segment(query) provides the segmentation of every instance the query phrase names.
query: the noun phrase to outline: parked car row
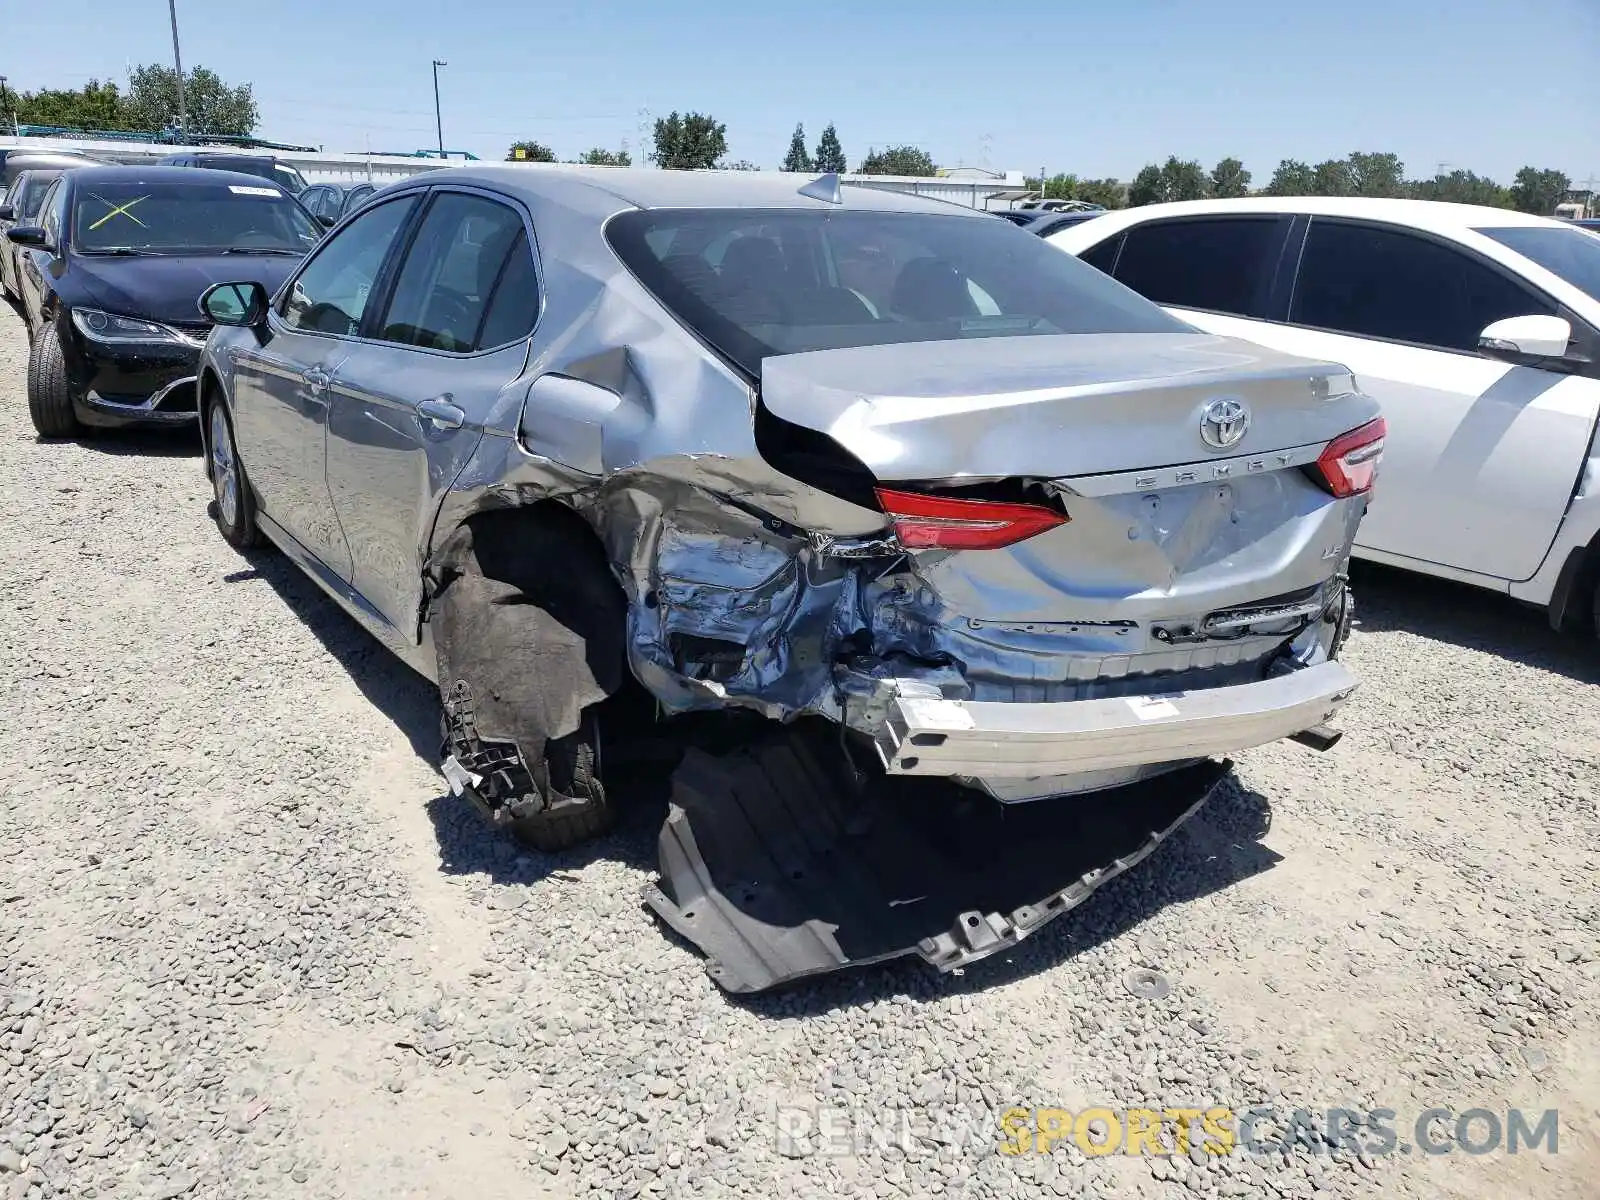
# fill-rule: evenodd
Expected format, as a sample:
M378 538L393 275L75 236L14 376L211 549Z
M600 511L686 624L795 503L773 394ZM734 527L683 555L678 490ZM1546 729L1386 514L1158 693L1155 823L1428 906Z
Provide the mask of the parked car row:
M944 780L1008 804L1113 794L1159 777L1196 793L1150 833L1179 823L1217 781L1205 760L1285 737L1325 750L1357 681L1337 659L1351 624L1351 552L1479 583L1546 605L1558 624L1592 613L1600 570L1600 451L1596 451L1599 237L1562 222L1418 202L1236 201L1081 215L1048 237L913 195L720 174L472 168L412 177L344 206L328 234L277 184L218 171L83 167L48 180L36 223L11 226L31 333L30 407L47 435L123 418L198 421L218 531L235 547L270 541L389 649L440 687L445 734L440 766L453 792L539 848L558 849L599 833L611 819L605 767L645 714L743 710L785 722L827 722L852 773ZM793 858L783 822L750 830L750 778L697 796L691 833L663 834L663 875L698 879L699 854L755 841L775 864ZM705 904L668 886L651 904L692 941L755 946L765 927L723 897ZM936 924L914 944L946 965L1001 949L1069 904L981 916L992 938ZM769 968L785 977L838 965L837 953L796 938ZM812 859L761 884L773 891L826 884L828 863Z
M1106 213L1048 238L1196 327L1284 352L1340 361L1381 405L1388 423L1384 488L1356 537L1355 556L1499 591L1545 609L1556 627L1593 628L1600 598L1600 238L1574 223L1490 208L1404 200L1254 198L1159 205Z
M674 173L465 171L404 181L362 206L325 239L283 189L211 170L83 168L52 181L40 223L8 233L23 250L23 306L35 336L29 404L49 435L108 420L199 417L222 534L240 546L264 533L405 660L439 681L448 706L453 780L539 842L562 845L605 824L596 710L631 676L669 711L740 706L783 718L817 714L845 726L890 773L958 777L1010 802L1106 787L1322 724L1355 686L1334 658L1349 621L1341 561L1363 511L1384 437L1376 407L1338 365L1276 354L1198 332L1039 239L916 197ZM492 606L483 590L506 577L493 547L506 536L560 573L512 576L530 603ZM546 614L584 597L555 633ZM797 602L784 579L821 579Z

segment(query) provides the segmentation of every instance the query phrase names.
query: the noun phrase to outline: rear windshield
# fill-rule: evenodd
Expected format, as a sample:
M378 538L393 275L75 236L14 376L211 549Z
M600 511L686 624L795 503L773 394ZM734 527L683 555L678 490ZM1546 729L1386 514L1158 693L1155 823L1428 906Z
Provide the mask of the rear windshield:
M1499 242L1593 297L1600 299L1600 233L1579 228L1534 227L1479 228L1479 232Z
M197 161L200 166L213 169L225 170L254 175L273 180L293 195L297 195L308 186L307 180L293 167L275 160L264 159L203 158Z
M319 230L302 208L282 190L269 184L144 182L103 181L78 186L75 196L72 243L81 254L126 251L191 254L234 250L304 254L319 241Z
M607 238L622 261L670 311L752 377L764 357L854 346L1031 334L1168 332L1190 328L1083 262L1005 221L918 213L802 210L701 209L636 211L619 215L607 225Z

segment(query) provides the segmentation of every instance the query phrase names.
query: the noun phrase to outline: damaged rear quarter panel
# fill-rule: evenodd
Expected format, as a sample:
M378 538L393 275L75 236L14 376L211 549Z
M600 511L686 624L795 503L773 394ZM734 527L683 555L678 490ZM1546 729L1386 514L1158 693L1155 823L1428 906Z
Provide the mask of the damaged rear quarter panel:
M828 689L827 644L835 631L835 612L850 572L819 560L800 531L847 539L882 531L885 517L782 476L763 460L755 447L753 388L664 312L621 266L599 232L599 193L580 187L564 203L543 203L532 213L542 246L560 245L560 257L545 255L548 302L533 344L524 380L504 390L477 451L442 501L428 549L429 560L473 512L556 499L583 514L601 539L630 604L629 654L634 673L670 710L744 702L774 717L800 712ZM674 654L673 635L737 643L746 651L737 672L716 680L686 679Z

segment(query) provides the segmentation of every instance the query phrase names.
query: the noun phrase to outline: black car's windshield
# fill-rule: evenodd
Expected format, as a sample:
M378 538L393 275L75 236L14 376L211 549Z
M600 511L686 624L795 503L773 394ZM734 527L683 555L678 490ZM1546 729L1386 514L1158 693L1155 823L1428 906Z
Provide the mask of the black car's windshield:
M666 307L741 368L755 376L765 356L856 346L997 336L1180 331L1190 328L1085 263L1004 221L963 216L883 211L700 209L638 211L621 214L607 225L607 236L618 256Z
M75 190L71 243L78 252L90 254L126 250L157 254L192 254L230 251L306 253L319 241L319 230L301 207L277 186L212 181L196 177L194 182L100 181L80 184Z
M1549 271L1593 297L1600 300L1600 231L1590 231L1579 228L1556 228L1537 226L1480 228L1479 232L1497 241Z

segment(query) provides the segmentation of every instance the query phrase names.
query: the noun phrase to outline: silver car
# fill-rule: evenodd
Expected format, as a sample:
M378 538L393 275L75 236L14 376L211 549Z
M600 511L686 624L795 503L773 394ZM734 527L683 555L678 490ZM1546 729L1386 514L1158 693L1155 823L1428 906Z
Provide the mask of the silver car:
M820 180L681 172L502 167L431 173L391 187L316 249L274 298L249 281L212 288L202 302L216 326L204 353L200 402L217 526L236 547L266 535L368 629L441 688L446 730L443 769L454 790L544 849L596 834L608 821L600 745L611 707L631 694L654 713L744 709L777 722L832 723L839 753L888 776L941 777L1009 804L1109 789L1287 736L1329 745L1328 721L1357 685L1335 656L1350 624L1345 564L1382 454L1384 422L1345 369L1201 333L1105 276L1005 222L934 201Z

